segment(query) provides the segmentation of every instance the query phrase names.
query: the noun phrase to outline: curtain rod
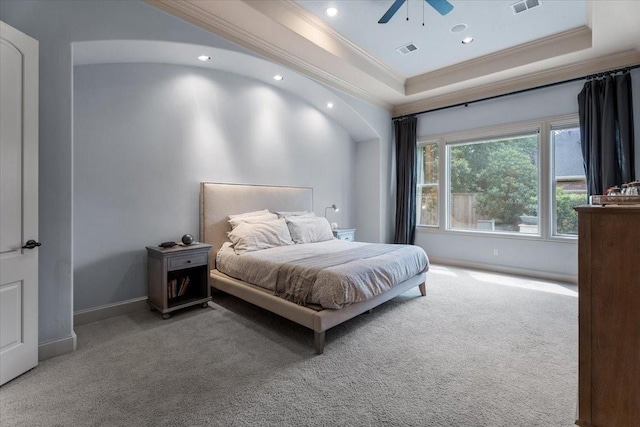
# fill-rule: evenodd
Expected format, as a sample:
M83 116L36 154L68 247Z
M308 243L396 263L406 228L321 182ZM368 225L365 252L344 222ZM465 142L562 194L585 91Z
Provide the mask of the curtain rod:
M617 69L584 76L570 79L562 81L529 88L483 98L442 107L435 108L430 110L424 110L419 112L401 115L392 118L393 121L400 120L410 117L461 106L467 106L474 103L481 102L512 95L523 93L534 90L542 89L581 80L586 80L603 77L604 76L629 71L633 69L640 68L640 64L634 65Z

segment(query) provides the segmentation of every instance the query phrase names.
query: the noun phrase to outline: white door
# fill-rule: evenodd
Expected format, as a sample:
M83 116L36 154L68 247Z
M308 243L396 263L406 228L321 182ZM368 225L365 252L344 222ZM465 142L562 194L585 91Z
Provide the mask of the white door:
M0 21L0 386L38 364L38 112L38 42Z

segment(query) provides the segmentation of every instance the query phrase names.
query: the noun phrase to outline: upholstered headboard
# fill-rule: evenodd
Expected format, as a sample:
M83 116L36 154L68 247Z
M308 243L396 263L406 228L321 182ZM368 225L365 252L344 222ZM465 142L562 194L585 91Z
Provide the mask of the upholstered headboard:
M306 187L293 187L202 182L200 190L200 241L214 245L210 254L215 260L215 255L224 242L228 241L227 234L231 229L228 223L228 215L264 209L272 211L300 211L304 210L313 211L313 189Z

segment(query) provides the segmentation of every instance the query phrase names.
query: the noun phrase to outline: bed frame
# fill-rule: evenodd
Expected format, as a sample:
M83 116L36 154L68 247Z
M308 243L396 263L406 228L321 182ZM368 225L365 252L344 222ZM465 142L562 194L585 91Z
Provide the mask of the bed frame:
M227 234L230 230L228 215L263 209L274 211L313 211L313 188L233 184L202 182L200 190L200 241L212 244L210 265L215 266L215 255L224 242L228 241ZM214 269L210 271L209 284L212 288L223 291L288 319L313 330L315 350L317 354L323 354L325 339L325 332L332 327L372 309L402 293L414 287L418 286L422 295L426 295L426 274L422 273L369 300L355 303L340 309L323 309L319 307L302 306L273 295L269 292L258 287L230 277Z

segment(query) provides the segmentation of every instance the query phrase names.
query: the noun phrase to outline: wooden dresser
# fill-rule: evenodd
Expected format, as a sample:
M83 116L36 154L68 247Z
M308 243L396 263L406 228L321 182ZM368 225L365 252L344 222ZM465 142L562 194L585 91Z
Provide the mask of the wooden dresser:
M588 427L623 427L640 426L640 206L609 206L585 206L576 208L579 218L579 393L577 425Z

